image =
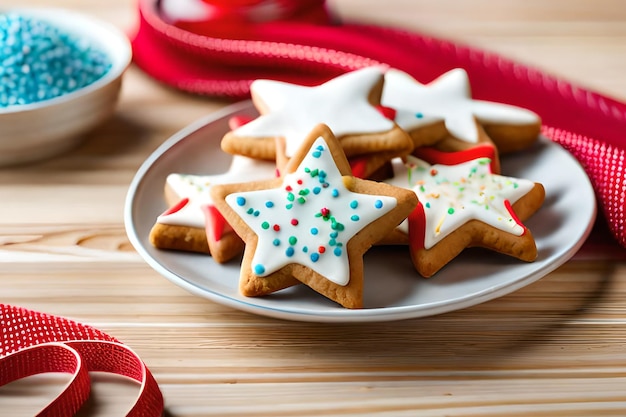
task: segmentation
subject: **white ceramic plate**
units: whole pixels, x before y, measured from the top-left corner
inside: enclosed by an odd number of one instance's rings
[[[465,308],[508,294],[541,278],[568,260],[580,247],[590,232],[596,213],[594,193],[587,177],[575,159],[558,145],[544,138],[531,150],[504,157],[502,161],[503,174],[534,180],[544,184],[546,191],[545,205],[526,223],[535,237],[538,249],[538,259],[531,264],[479,249],[469,249],[430,279],[421,278],[414,270],[406,247],[376,247],[365,254],[365,271],[364,308],[359,310],[344,309],[303,286],[293,287],[263,298],[249,298],[238,295],[239,259],[224,265],[217,264],[207,255],[157,250],[148,241],[149,232],[157,216],[167,208],[162,194],[166,176],[173,172],[195,174],[217,174],[229,168],[230,156],[220,150],[219,142],[228,129],[228,119],[234,115],[256,115],[250,102],[242,102],[224,109],[190,126],[173,136],[151,155],[140,168],[130,187],[125,208],[125,224],[132,244],[149,265],[172,282],[195,294],[225,305],[256,314],[291,320],[326,322],[353,322],[386,321],[428,316]]]

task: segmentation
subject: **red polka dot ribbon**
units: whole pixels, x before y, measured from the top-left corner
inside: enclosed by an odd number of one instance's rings
[[[626,246],[625,214],[626,188],[623,169],[626,125],[626,104],[622,103],[503,57],[468,46],[409,31],[333,19],[322,0],[243,0],[239,1],[195,0],[184,4],[194,6],[188,10],[175,0],[139,0],[139,26],[132,40],[135,63],[152,77],[164,83],[188,92],[239,99],[249,97],[249,85],[254,79],[265,78],[307,85],[319,84],[344,72],[375,64],[395,67],[426,83],[454,68],[464,68],[469,75],[474,98],[508,103],[533,110],[541,116],[545,125],[544,134],[571,152],[581,163],[591,180],[604,215],[615,238],[621,245]]]
[[[90,393],[90,383],[89,372],[96,371],[121,375],[137,381],[139,385],[139,392],[136,402],[126,416],[139,417],[156,417],[161,415],[163,410],[163,397],[154,378],[137,354],[128,347],[104,333],[92,327],[66,319],[12,306],[0,304],[0,326],[2,333],[0,348],[0,387],[16,380],[41,373],[58,372],[72,374],[71,379],[61,394],[47,405],[37,416],[54,417],[69,417],[74,415],[88,398]]]

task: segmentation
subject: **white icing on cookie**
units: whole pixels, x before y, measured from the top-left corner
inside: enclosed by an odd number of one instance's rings
[[[260,98],[268,110],[259,117],[233,131],[234,136],[247,137],[284,137],[286,142],[286,156],[291,157],[314,127],[320,123],[328,125],[337,138],[350,134],[386,132],[394,128],[394,123],[387,119],[367,100],[373,87],[380,81],[383,74],[380,67],[369,67],[344,74],[318,86],[310,87],[269,80],[255,80],[250,87],[254,95]]]
[[[505,202],[513,204],[534,188],[534,182],[528,180],[492,174],[489,166],[490,158],[480,158],[454,165],[431,165],[420,159],[409,156],[405,162],[397,158],[393,161],[394,177],[386,181],[393,185],[410,189],[416,193],[425,213],[425,235],[424,248],[429,249],[446,236],[470,220],[477,220],[514,235],[521,236],[525,230],[510,213]],[[404,221],[399,228],[408,235],[408,222]]]
[[[214,204],[208,191],[212,185],[271,179],[276,176],[276,165],[272,162],[257,160],[243,156],[235,155],[227,172],[215,175],[195,175],[176,173],[169,174],[166,180],[167,184],[171,189],[181,200],[187,198],[189,201],[182,208],[169,214],[160,215],[157,219],[157,223],[198,228],[205,228],[205,216],[202,210],[202,206]]]
[[[286,175],[280,187],[276,188],[233,193],[226,197],[226,202],[258,236],[258,241],[251,265],[254,275],[263,276],[279,270],[289,264],[296,263],[310,268],[338,285],[347,285],[351,276],[346,246],[351,238],[367,225],[391,211],[398,204],[394,197],[354,193],[345,187],[341,173],[337,167],[323,138],[319,137],[313,144],[308,153],[294,172]]]
[[[393,69],[387,71],[385,75],[385,84],[381,101],[382,105],[397,109],[396,123],[405,130],[410,130],[433,121],[444,119],[446,127],[451,134],[457,138],[470,143],[478,143],[478,133],[475,122],[490,124],[519,125],[535,124],[540,122],[539,116],[530,110],[506,104],[472,99],[469,81],[466,71],[460,68],[449,71],[427,85],[421,84],[409,75],[401,71]]]

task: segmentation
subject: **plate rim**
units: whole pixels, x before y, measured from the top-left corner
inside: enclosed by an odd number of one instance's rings
[[[574,163],[579,166],[586,180],[585,186],[594,197],[589,222],[573,245],[569,247],[554,261],[511,283],[500,285],[493,285],[469,296],[458,299],[452,303],[447,300],[440,300],[425,304],[369,308],[352,310],[348,309],[332,309],[321,311],[302,309],[295,310],[257,304],[209,289],[200,287],[188,281],[153,258],[144,246],[133,222],[133,205],[140,186],[148,173],[169,150],[189,136],[210,124],[243,111],[249,110],[253,107],[252,100],[245,100],[221,108],[191,123],[169,137],[149,155],[139,167],[129,186],[124,203],[124,223],[127,235],[132,245],[140,256],[151,268],[174,284],[195,295],[226,306],[257,315],[293,321],[329,323],[353,323],[393,321],[427,317],[464,309],[510,294],[541,279],[568,261],[582,246],[591,232],[597,215],[597,206],[591,182],[577,160],[566,149],[561,148]],[[549,143],[555,146],[560,146],[546,138]]]

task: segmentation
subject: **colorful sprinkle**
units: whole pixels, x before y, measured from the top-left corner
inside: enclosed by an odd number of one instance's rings
[[[350,202],[350,206],[352,209],[356,209],[358,206],[358,202],[357,200],[353,200]]]
[[[317,262],[319,260],[320,256],[318,253],[312,253],[310,256],[311,261],[313,262]]]
[[[383,206],[383,202],[380,200],[376,200],[374,204],[374,207],[378,209],[381,209]]]
[[[244,206],[246,203],[246,199],[244,197],[240,196],[238,196],[236,200],[236,204],[239,206]]]
[[[290,225],[297,226],[299,223],[298,219],[294,219],[296,218],[292,219],[291,219],[290,223],[292,224]]]
[[[257,275],[261,275],[265,272],[265,268],[263,265],[259,264],[258,264],[254,266],[254,273]]]
[[[266,207],[268,208],[272,208],[274,205],[275,204],[271,201],[267,201],[265,204]]]
[[[360,219],[358,215],[352,215],[350,219],[353,221],[359,221]]]

